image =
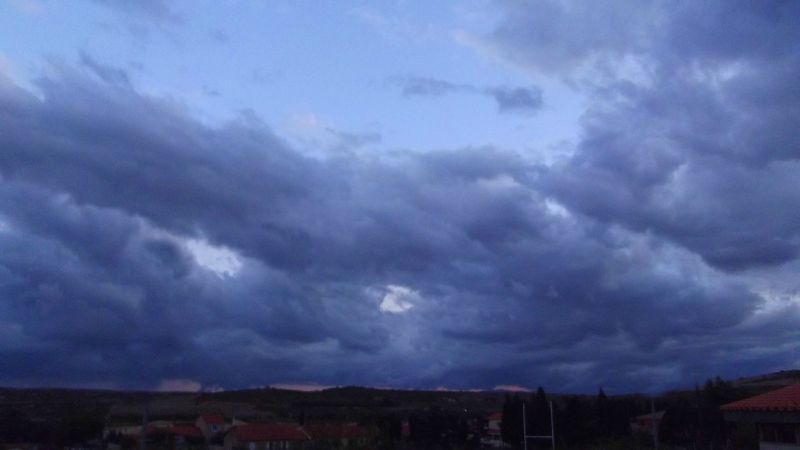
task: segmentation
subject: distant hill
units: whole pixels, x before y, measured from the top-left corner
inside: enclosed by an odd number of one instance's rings
[[[145,401],[155,404],[174,404],[186,409],[185,404],[204,404],[204,409],[213,408],[224,411],[236,404],[249,406],[253,410],[237,411],[240,415],[265,414],[279,418],[295,418],[301,415],[308,418],[344,417],[355,420],[380,414],[394,414],[402,416],[432,408],[457,413],[467,411],[471,414],[483,414],[501,410],[507,391],[453,391],[399,390],[356,387],[338,387],[314,392],[305,392],[273,388],[251,389],[204,393],[191,393],[60,389],[34,389],[0,388],[0,410],[7,414],[18,414],[35,420],[48,420],[69,415],[102,422],[112,413],[122,414],[127,408],[131,410],[128,414],[138,413]],[[777,372],[729,380],[730,385],[745,393],[754,394],[800,382],[800,370],[785,370]],[[694,389],[669,394],[692,394]],[[565,394],[550,395],[559,400]],[[518,393],[523,396],[530,394]]]
[[[730,383],[735,387],[744,389],[765,390],[770,390],[793,384],[800,384],[800,370],[782,370],[782,371],[730,380]]]

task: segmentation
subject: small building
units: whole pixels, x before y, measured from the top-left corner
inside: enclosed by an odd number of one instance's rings
[[[660,425],[663,420],[666,411],[662,411],[664,410],[637,416],[630,421],[630,427],[631,431],[636,432],[646,433],[651,435],[658,432]]]
[[[225,420],[224,416],[220,414],[206,414],[200,416],[195,422],[195,426],[201,430],[204,437],[208,440],[217,435],[226,431]]]
[[[481,445],[494,448],[499,448],[504,447],[504,443],[502,439],[502,412],[496,412],[491,414],[487,418],[487,422],[485,434],[481,439]]]
[[[224,450],[305,450],[311,448],[311,437],[297,424],[278,423],[262,424],[241,425],[231,428],[224,436]]]
[[[760,450],[800,450],[800,384],[796,384],[738,401],[726,404],[721,407],[725,420],[738,423],[749,423],[757,425]]]

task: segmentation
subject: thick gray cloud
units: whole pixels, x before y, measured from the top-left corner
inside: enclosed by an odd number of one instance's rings
[[[799,97],[794,80],[800,56],[784,11],[737,2],[670,8],[660,3],[633,3],[627,8],[593,11],[591,6],[504,2],[507,13],[487,40],[503,56],[525,67],[568,76],[589,100],[581,137],[568,157],[547,166],[532,163],[525,155],[490,147],[387,153],[337,152],[324,158],[307,155],[272,133],[267,125],[248,112],[217,128],[202,124],[174,101],[140,94],[122,73],[84,56],[81,66],[55,65],[37,80],[35,94],[4,78],[0,83],[0,357],[2,384],[92,384],[150,388],[171,377],[228,387],[297,382],[435,387],[489,387],[499,384],[546,385],[547,389],[593,391],[599,383],[617,391],[685,386],[713,375],[733,376],[797,365],[798,284],[790,282],[798,264],[798,142],[794,132]],[[238,266],[214,270],[202,252],[233,253]],[[341,146],[357,147],[377,137],[341,135]],[[509,107],[537,98],[498,90]],[[381,308],[391,293],[395,308]]]
[[[800,140],[792,130],[800,120],[800,93],[792,80],[800,70],[800,57],[796,43],[800,33],[792,21],[799,11],[795,3],[714,2],[702,5],[649,2],[620,3],[599,11],[587,3],[539,2],[509,2],[507,18],[489,39],[503,55],[535,70],[554,70],[548,61],[559,61],[559,69],[568,64],[574,75],[577,67],[621,67],[586,88],[593,104],[584,117],[584,135],[572,158],[554,166],[543,179],[543,188],[569,206],[606,222],[620,224],[634,230],[655,232],[697,253],[712,265],[729,271],[778,264],[796,259],[800,240],[796,211],[800,204],[800,192],[792,181],[798,174]],[[542,25],[590,21],[591,26],[571,28]],[[625,70],[623,59],[637,68]],[[586,45],[586,39],[598,44]]]

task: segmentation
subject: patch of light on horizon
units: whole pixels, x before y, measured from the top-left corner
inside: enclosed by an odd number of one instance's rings
[[[532,390],[528,388],[522,386],[516,385],[497,385],[492,389],[496,391],[515,392],[532,392]]]
[[[201,383],[190,379],[162,379],[156,390],[163,392],[199,392],[202,387]]]
[[[198,265],[212,272],[221,277],[235,277],[241,269],[243,264],[238,254],[234,251],[226,247],[212,245],[205,240],[195,239],[190,239],[186,241],[186,247],[195,259]]]
[[[270,384],[269,387],[276,389],[288,390],[306,392],[316,392],[332,388],[339,387],[335,385],[322,385],[311,383],[312,384],[296,383],[279,383],[277,384]]]
[[[407,287],[398,285],[387,285],[387,291],[382,300],[378,308],[383,312],[395,314],[404,314],[415,306],[413,302],[421,299],[421,298],[418,292]]]

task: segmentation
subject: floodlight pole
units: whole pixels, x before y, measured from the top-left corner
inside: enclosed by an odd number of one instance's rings
[[[553,404],[552,400],[549,401],[549,405],[551,424],[551,430],[550,435],[527,435],[526,422],[526,406],[524,401],[522,402],[523,436],[524,450],[527,450],[527,443],[528,439],[551,439],[551,446],[552,450],[555,450],[555,441]]]
[[[147,445],[146,441],[147,437],[147,430],[149,419],[148,402],[146,399],[143,406],[142,425],[140,433],[140,450],[147,450]]]
[[[658,426],[656,422],[656,415],[654,403],[654,398],[651,398],[651,423],[654,445],[654,450],[658,450],[659,446],[658,445]]]
[[[525,402],[523,399],[522,403],[522,407],[523,427],[523,436],[524,450],[527,450],[527,441],[528,435],[527,437],[526,422],[526,413]]]
[[[551,424],[551,442],[552,450],[555,450],[555,434],[554,425],[555,427],[553,409],[553,404],[552,399],[549,403],[550,414]]]

